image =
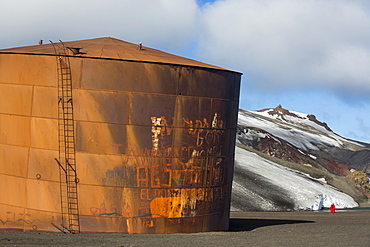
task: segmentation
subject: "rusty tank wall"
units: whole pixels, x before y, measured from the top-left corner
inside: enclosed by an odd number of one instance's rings
[[[235,135],[239,96],[240,74],[229,71],[178,65],[76,57],[71,57],[76,147],[76,163],[78,178],[78,197],[81,232],[162,233],[228,230],[231,190],[233,171]],[[54,159],[58,156],[58,84],[56,58],[50,55],[0,54],[0,229],[8,229],[30,231],[57,231],[61,221],[59,167]]]

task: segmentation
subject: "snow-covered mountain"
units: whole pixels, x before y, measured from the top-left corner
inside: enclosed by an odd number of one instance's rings
[[[259,210],[268,211],[321,209],[323,207],[329,207],[331,203],[335,203],[339,208],[354,207],[358,206],[357,202],[365,202],[370,194],[370,187],[369,182],[365,180],[358,184],[359,177],[353,171],[359,171],[367,177],[365,172],[370,172],[370,145],[346,139],[333,132],[326,124],[317,120],[315,116],[286,110],[279,106],[273,109],[266,109],[259,111],[250,111],[240,110],[239,114],[232,205],[232,210]]]

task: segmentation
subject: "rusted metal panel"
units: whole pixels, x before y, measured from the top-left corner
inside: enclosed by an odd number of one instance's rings
[[[234,83],[234,74],[227,71],[218,70],[202,69],[191,67],[181,67],[179,74],[179,90],[178,94],[185,96],[190,96],[205,97],[221,99],[235,100],[236,96],[236,92],[239,93],[237,89],[240,87]]]
[[[90,90],[75,89],[74,94],[75,115],[77,121],[98,122],[115,123],[128,124],[129,118],[128,106],[129,102],[129,97],[128,93],[123,92],[119,92]]]
[[[73,92],[76,150],[76,172],[78,180],[78,193],[80,228],[81,232],[164,233],[227,230],[228,225],[233,169],[235,135],[241,74],[211,66],[200,67],[201,63],[183,60],[164,54],[161,59],[152,64],[145,51],[134,51],[131,44],[131,55],[136,56],[136,61],[127,61],[121,58],[117,59],[92,59],[92,54],[71,56]],[[37,76],[46,68],[55,73],[56,62],[51,55],[14,54],[17,50],[26,53],[50,49],[33,47],[29,49],[12,49],[13,54],[0,52],[0,87],[4,88],[17,99],[20,94],[12,87],[21,87],[25,80],[20,77],[27,78],[27,85],[33,85],[33,90],[21,89],[28,95],[23,103],[28,110],[23,117],[18,106],[0,108],[0,147],[13,154],[21,154],[19,160],[0,153],[0,221],[0,229],[59,231],[61,226],[60,194],[57,190],[59,181],[58,166],[53,159],[58,155],[57,99],[58,83],[54,81],[41,84]],[[57,80],[49,71],[41,79]],[[24,169],[28,172],[19,177],[16,172]],[[8,70],[16,75],[6,76],[2,73]],[[92,41],[91,52],[97,47],[96,41]],[[28,65],[34,59],[39,66]]]
[[[28,85],[51,86],[57,86],[57,75],[54,57],[36,56],[25,54],[1,54],[0,65],[0,82],[8,84],[23,84]]]
[[[131,100],[130,119],[130,124],[135,125],[143,126],[143,125],[152,127],[154,121],[168,121],[170,125],[175,117],[176,105],[176,95],[149,94],[141,93],[133,93],[131,96]],[[155,116],[157,118],[163,118],[163,120],[154,120]]]
[[[17,85],[5,84],[0,84],[0,112],[12,114],[24,115],[31,116],[31,107],[30,103],[32,99],[32,86]],[[19,102],[26,102],[26,105],[19,104]]]
[[[36,148],[54,150],[58,148],[58,144],[55,140],[55,136],[57,136],[58,135],[57,130],[58,130],[57,125],[58,127],[57,121],[56,119],[52,119],[44,118],[33,117],[30,122],[31,130],[30,128],[31,136],[31,147]]]
[[[27,147],[7,145],[8,144],[0,144],[0,164],[5,164],[0,166],[0,174],[2,174],[14,176],[26,177],[27,175],[27,171],[28,170],[24,169],[28,162],[29,156],[29,148]],[[13,165],[5,165],[7,163]]]
[[[27,204],[27,197],[23,196],[16,196],[12,194],[16,191],[20,193],[20,195],[26,195],[27,193],[26,183],[27,181],[23,178],[25,177],[18,177],[5,175],[1,174],[0,177],[0,183],[2,190],[1,188],[0,195],[0,202],[18,207],[22,207]]]
[[[76,135],[77,139],[76,151],[80,152],[86,152],[100,154],[114,154],[121,153],[122,147],[125,147],[127,142],[126,125],[121,125],[104,123],[82,122],[77,122],[77,131]]]
[[[23,169],[26,173],[28,178],[32,179],[36,179],[39,181],[48,181],[59,182],[59,173],[58,166],[50,165],[55,162],[54,158],[58,156],[58,152],[53,150],[36,148],[30,148],[25,155],[27,155],[29,163],[27,167],[29,169],[24,169],[24,162],[23,165]]]
[[[84,59],[82,67],[81,88],[88,89],[113,90],[131,92],[142,92],[168,94],[176,94],[176,87],[177,83],[176,79],[177,73],[177,67],[169,65],[167,66],[159,66],[154,64],[131,62],[125,62],[114,60],[102,60]],[[89,71],[89,73],[84,73],[84,71]]]
[[[57,98],[57,92],[54,87],[50,87],[34,86],[33,89],[33,95],[32,104],[32,116],[36,117],[45,118],[49,118],[56,119],[58,116],[58,112],[57,108],[58,106],[58,102],[54,100]],[[49,106],[50,107],[45,107],[45,105]]]
[[[31,117],[27,117],[23,116],[6,114],[0,114],[0,129],[1,133],[0,138],[0,143],[5,144],[19,146],[30,146],[31,142],[31,135],[30,128],[31,122],[30,124]]]

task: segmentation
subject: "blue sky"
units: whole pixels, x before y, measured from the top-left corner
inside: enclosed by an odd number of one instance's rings
[[[370,143],[370,1],[364,0],[218,0],[211,1],[193,0],[66,0],[62,1],[50,0],[0,0],[0,48],[34,45],[41,39],[56,41],[60,39],[65,41],[109,36],[135,43],[142,42],[147,46],[234,70],[243,72],[240,108],[250,110],[275,107],[280,104],[287,109],[304,113],[314,114],[320,120],[327,123],[334,131],[345,137]]]

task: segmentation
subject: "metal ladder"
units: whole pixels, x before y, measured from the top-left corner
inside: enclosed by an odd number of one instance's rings
[[[60,192],[61,198],[62,228],[57,228],[64,232],[76,233],[80,232],[80,228],[78,202],[77,185],[79,181],[77,175],[76,169],[75,148],[74,118],[73,113],[72,86],[72,80],[70,63],[67,49],[61,40],[59,46],[51,41],[57,58],[58,78],[58,131],[59,153],[59,159],[55,159],[59,165],[60,177]]]

